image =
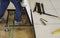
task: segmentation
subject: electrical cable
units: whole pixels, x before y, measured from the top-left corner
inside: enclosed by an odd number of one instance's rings
[[[13,27],[10,32],[10,38],[13,38]]]
[[[14,23],[15,20],[13,18],[13,25],[11,29],[10,36],[10,38],[13,38],[13,34],[15,22]],[[15,17],[15,12],[14,15]]]
[[[57,11],[51,0],[49,0],[52,6],[56,13],[56,14],[60,15],[57,13]]]

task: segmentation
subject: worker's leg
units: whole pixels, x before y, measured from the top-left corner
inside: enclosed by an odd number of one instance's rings
[[[0,20],[4,14],[4,13],[8,6],[10,2],[9,0],[1,0],[0,9]]]
[[[22,13],[22,7],[19,1],[17,0],[11,0],[11,1],[14,5],[16,9],[15,18],[14,18],[17,22],[21,21],[22,17],[21,19]]]

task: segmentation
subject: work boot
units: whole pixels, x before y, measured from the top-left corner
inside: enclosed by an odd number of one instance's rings
[[[15,25],[23,25],[23,21],[18,21],[20,22],[15,21]]]
[[[22,20],[18,22],[16,21],[15,20],[15,25],[25,25],[26,24],[26,20],[24,19],[22,19]]]

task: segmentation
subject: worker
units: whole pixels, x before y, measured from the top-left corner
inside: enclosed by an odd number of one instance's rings
[[[21,19],[22,13],[22,7],[19,0],[0,0],[0,4],[1,2],[0,7],[0,21],[1,21],[3,14],[4,16],[5,11],[7,8],[10,2],[11,1],[14,5],[16,9],[16,11],[15,15],[14,20],[18,22],[21,21],[22,17]]]

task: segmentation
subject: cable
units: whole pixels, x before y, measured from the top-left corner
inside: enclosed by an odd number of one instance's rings
[[[13,31],[14,29],[12,27],[10,34],[10,38],[13,38]]]
[[[49,0],[53,8],[56,12],[56,14],[60,15],[57,13],[57,11],[53,4],[51,0]]]

